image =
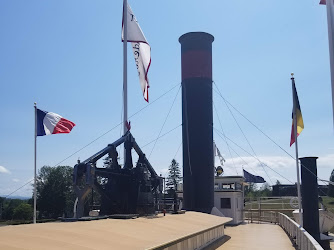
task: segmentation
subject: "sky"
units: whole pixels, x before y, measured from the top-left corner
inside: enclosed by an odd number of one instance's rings
[[[214,35],[213,58],[214,104],[217,110],[214,114],[214,138],[226,161],[223,167],[226,175],[242,174],[242,167],[251,173],[263,176],[271,186],[278,180],[283,183],[294,183],[296,179],[295,161],[260,132],[231,107],[231,113],[217,91],[240,112],[292,156],[296,153],[294,147],[289,147],[291,128],[292,99],[290,73],[294,72],[305,128],[298,140],[300,157],[318,156],[318,177],[328,179],[334,167],[333,120],[331,104],[331,95],[326,8],[318,4],[318,0],[274,1],[171,0],[167,1],[147,0],[130,0],[129,3],[151,47],[152,62],[148,75],[150,82],[150,104],[143,99],[135,66],[129,44],[128,62],[129,116],[141,111],[130,118],[132,133],[158,174],[165,176],[170,162],[175,157],[182,168],[181,125],[181,47],[177,39],[186,32],[201,31]],[[59,114],[77,124],[71,133],[47,136],[37,138],[37,167],[63,165],[74,166],[78,159],[84,160],[120,137],[121,133],[123,61],[121,36],[122,0],[105,1],[70,0],[46,1],[37,0],[23,1],[0,1],[0,196],[8,195],[32,179],[34,166],[34,101],[40,109]],[[31,196],[32,186],[28,184],[11,195]],[[229,148],[221,135],[222,131],[234,142],[228,141]],[[172,130],[157,141],[154,147],[155,138]],[[253,153],[251,146],[256,154],[255,158],[245,152]],[[271,168],[264,167],[256,158]],[[220,162],[216,159],[216,167]]]

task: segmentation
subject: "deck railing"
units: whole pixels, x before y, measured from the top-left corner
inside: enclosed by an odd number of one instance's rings
[[[278,213],[278,223],[285,231],[288,235],[294,242],[296,245],[297,249],[306,250],[321,250],[323,249],[320,245],[305,229],[301,227],[294,221],[284,214],[280,213]]]
[[[244,214],[244,219],[249,223],[253,223],[258,222],[256,223],[267,222],[276,224],[278,219],[277,220],[277,216],[278,212],[281,212],[281,210],[275,211],[269,210],[271,211],[261,210],[247,210],[245,209],[243,210]]]

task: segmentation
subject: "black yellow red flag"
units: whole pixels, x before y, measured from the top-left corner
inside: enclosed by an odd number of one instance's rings
[[[304,125],[301,110],[297,93],[295,85],[295,82],[293,76],[291,79],[292,80],[293,90],[293,99],[295,104],[296,112],[297,130],[297,136],[296,136],[297,138],[304,128]],[[294,112],[292,112],[292,127],[291,131],[290,148],[295,141],[294,126]]]

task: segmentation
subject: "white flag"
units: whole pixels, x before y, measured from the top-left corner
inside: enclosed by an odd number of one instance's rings
[[[221,154],[218,148],[215,143],[214,141],[215,156],[219,156],[218,157],[220,161],[221,165],[224,165],[225,160],[223,156]]]
[[[133,50],[136,65],[140,82],[141,87],[143,94],[144,98],[148,103],[148,93],[149,83],[147,75],[151,62],[151,49],[139,25],[135,16],[132,11],[128,3],[127,10],[127,41],[131,43]],[[122,41],[124,41],[124,21],[122,24]]]

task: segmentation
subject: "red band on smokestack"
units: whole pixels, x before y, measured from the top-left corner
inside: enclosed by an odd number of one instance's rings
[[[212,79],[212,55],[210,51],[204,50],[198,51],[194,50],[190,50],[185,52],[182,54],[182,80],[195,77],[203,77]]]

